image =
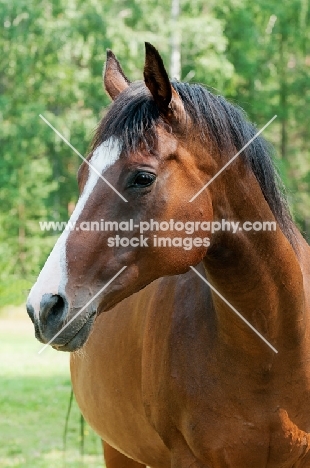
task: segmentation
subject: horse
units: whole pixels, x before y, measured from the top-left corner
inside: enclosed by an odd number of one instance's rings
[[[102,440],[107,468],[298,468],[310,466],[310,361],[309,354],[310,296],[310,248],[292,220],[280,180],[272,160],[272,150],[241,109],[209,91],[201,85],[170,81],[160,54],[154,46],[146,42],[144,80],[130,83],[115,55],[108,51],[103,78],[105,89],[113,101],[96,129],[90,152],[78,171],[79,200],[70,219],[77,227],[61,234],[29,295],[26,308],[34,324],[36,338],[57,350],[69,352],[73,389],[82,414]],[[90,222],[101,222],[104,228],[88,230],[81,228]],[[276,229],[258,229],[265,222],[275,225]],[[227,221],[237,221],[239,227],[233,231]],[[187,234],[193,225],[195,231],[191,237]]]

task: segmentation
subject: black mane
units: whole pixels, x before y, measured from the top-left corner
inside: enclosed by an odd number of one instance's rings
[[[202,140],[206,140],[218,148],[223,157],[230,158],[246,144],[257,132],[256,127],[248,121],[243,110],[227,101],[221,96],[216,96],[200,85],[176,82],[172,82],[172,85],[178,93],[182,100],[186,111],[194,123],[195,127],[199,129]],[[136,151],[142,143],[151,152],[155,151],[157,138],[156,125],[162,125],[167,126],[162,119],[152,97],[143,82],[135,82],[117,97],[102,120],[97,130],[91,147],[94,149],[104,141],[113,135],[121,140],[124,152]],[[260,185],[263,194],[282,231],[286,236],[292,245],[294,245],[293,225],[282,183],[275,169],[271,156],[273,148],[259,135],[240,155],[251,167]]]

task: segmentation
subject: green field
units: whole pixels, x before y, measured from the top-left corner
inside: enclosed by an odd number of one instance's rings
[[[38,352],[42,346],[34,339],[32,326],[28,318],[23,316],[23,309],[18,313],[6,310],[0,314],[0,467],[55,468],[77,467],[100,468],[104,467],[100,440],[87,425],[84,429],[84,456],[80,454],[81,436],[80,413],[74,400],[69,421],[66,449],[64,452],[63,435],[71,388],[69,369],[69,354],[61,353],[48,348],[39,356]]]

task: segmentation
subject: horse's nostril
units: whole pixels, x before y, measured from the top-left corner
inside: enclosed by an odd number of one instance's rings
[[[40,314],[41,324],[46,325],[50,321],[54,322],[57,321],[61,321],[63,315],[65,310],[65,302],[62,296],[58,295],[48,294],[44,294],[40,304]]]
[[[29,303],[26,304],[26,309],[29,316],[32,322],[35,323],[35,319],[34,321],[35,316],[35,312],[33,306]]]

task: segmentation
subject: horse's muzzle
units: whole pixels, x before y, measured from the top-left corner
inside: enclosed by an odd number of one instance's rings
[[[29,301],[27,304],[27,311],[29,316],[34,324],[36,338],[43,343],[48,343],[56,349],[64,351],[74,351],[82,347],[87,339],[93,324],[95,317],[94,311],[87,311],[81,316],[77,313],[75,318],[71,311],[70,315],[68,304],[65,298],[58,294],[48,294],[43,295],[40,304],[39,314],[36,315],[33,307]]]

